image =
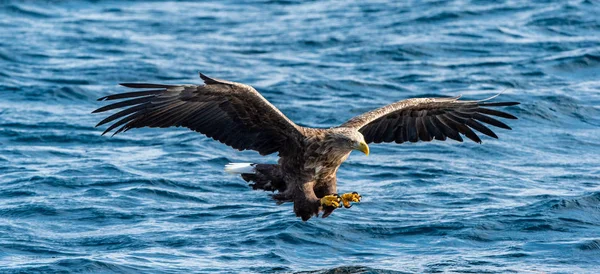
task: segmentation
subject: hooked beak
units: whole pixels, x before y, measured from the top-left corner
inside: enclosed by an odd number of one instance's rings
[[[369,154],[369,149],[368,145],[364,142],[360,142],[355,148],[357,150],[362,152],[366,155],[368,156]]]

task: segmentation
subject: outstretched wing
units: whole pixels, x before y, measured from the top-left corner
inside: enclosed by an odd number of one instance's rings
[[[123,83],[122,86],[147,90],[110,95],[99,99],[99,101],[121,99],[127,99],[96,109],[93,113],[122,108],[124,109],[109,116],[97,124],[98,126],[117,120],[102,133],[104,134],[118,128],[113,135],[134,128],[184,126],[240,150],[254,150],[264,155],[282,151],[295,143],[301,135],[297,126],[250,86],[211,78],[200,74],[205,84],[200,86],[194,85],[167,85]]]
[[[498,138],[496,134],[484,124],[488,124],[493,126],[511,130],[509,126],[491,116],[509,119],[518,119],[514,116],[504,112],[492,109],[494,107],[510,106],[520,104],[517,102],[486,102],[494,97],[479,101],[459,101],[460,97],[446,98],[417,98],[400,101],[363,114],[355,117],[340,126],[356,128],[364,135],[366,143],[396,142],[396,143],[438,140],[444,141],[448,138],[462,142],[461,134],[476,142],[481,143],[480,139],[473,129],[493,138]]]

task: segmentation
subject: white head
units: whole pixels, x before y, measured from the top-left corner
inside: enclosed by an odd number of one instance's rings
[[[369,148],[363,136],[360,132],[355,129],[351,128],[346,128],[342,127],[340,128],[335,128],[331,129],[326,137],[326,140],[331,142],[338,150],[349,152],[353,150],[357,150],[369,155]]]

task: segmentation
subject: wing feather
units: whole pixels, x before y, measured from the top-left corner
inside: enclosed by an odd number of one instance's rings
[[[431,141],[432,139],[432,137],[429,132],[425,123],[426,117],[417,117],[417,122],[416,120],[417,126],[417,130],[419,137],[420,140],[423,141]]]
[[[395,123],[398,118],[394,118],[396,117],[389,119],[388,120],[386,123],[386,129],[384,133],[383,135],[382,133],[382,142],[393,142],[395,139],[395,134],[396,128],[394,127]]]
[[[396,143],[438,140],[445,140],[449,138],[460,142],[464,141],[461,134],[475,142],[481,143],[481,139],[474,130],[493,138],[499,138],[496,134],[483,124],[487,124],[504,129],[512,129],[507,125],[491,116],[509,119],[517,119],[514,115],[490,108],[512,106],[519,104],[518,102],[487,102],[496,96],[485,100],[475,101],[461,101],[460,97],[446,98],[418,98],[403,100],[357,116],[340,126],[356,128],[364,135],[366,141],[375,143],[396,141]]]
[[[407,131],[408,124],[408,120],[412,118],[408,116],[402,116],[402,123],[400,128],[399,129],[401,132],[400,137],[401,135],[401,140],[399,143],[407,142],[409,138],[408,137],[408,129]]]
[[[104,96],[98,100],[109,100],[126,99],[126,100],[110,104],[93,111],[95,113],[118,109],[122,109],[99,122],[97,126],[113,122],[104,132],[104,134],[116,129],[113,135],[126,131],[132,128],[181,126],[186,127],[240,150],[252,149],[264,155],[276,152],[281,153],[288,150],[303,137],[299,127],[290,120],[250,86],[211,78],[200,74],[206,85],[165,85],[141,83],[125,83],[120,85],[131,88],[142,88],[151,90],[129,92]]]
[[[465,124],[465,119],[463,119],[454,115],[450,112],[449,112],[444,115],[444,116],[454,123],[459,132],[466,136],[468,138],[477,143],[481,143],[481,139],[467,126]]]
[[[418,140],[418,135],[416,125],[416,120],[414,117],[410,117],[410,115],[407,120],[407,128],[406,126],[408,141],[413,142],[417,142]]]
[[[516,119],[518,118],[510,114],[500,111],[492,109],[484,108],[477,108],[475,111],[480,113],[489,115],[496,116],[503,118],[510,119]]]
[[[102,107],[93,111],[92,113],[97,113],[119,108],[130,106],[137,105],[148,102],[154,97],[152,96],[147,96],[145,97],[137,98],[119,102]]]
[[[150,95],[154,95],[162,92],[164,90],[158,89],[160,90],[150,90],[144,91],[130,92],[118,94],[111,95],[99,98],[98,101],[110,100],[137,97]]]
[[[459,142],[463,142],[463,140],[459,133],[456,123],[449,119],[445,116],[444,115],[440,115],[435,117],[439,119],[446,127],[446,129],[447,137],[451,139],[455,140]]]
[[[446,137],[442,132],[436,125],[436,123],[432,120],[436,118],[433,116],[427,116],[423,117],[424,121],[423,122],[425,125],[428,131],[431,135],[433,139],[444,141]]]
[[[498,136],[491,130],[489,128],[473,119],[467,119],[465,122],[466,125],[484,134],[493,138],[498,139]]]
[[[473,118],[482,122],[501,128],[511,130],[511,128],[507,125],[502,122],[488,116],[478,113],[474,113],[473,116]]]

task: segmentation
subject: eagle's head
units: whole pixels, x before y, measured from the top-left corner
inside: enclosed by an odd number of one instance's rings
[[[334,148],[340,151],[344,151],[348,153],[353,150],[357,150],[362,152],[368,156],[369,154],[369,148],[365,140],[363,135],[357,130],[352,128],[347,128],[342,127],[338,128],[333,128],[327,133],[326,139],[332,144]]]

